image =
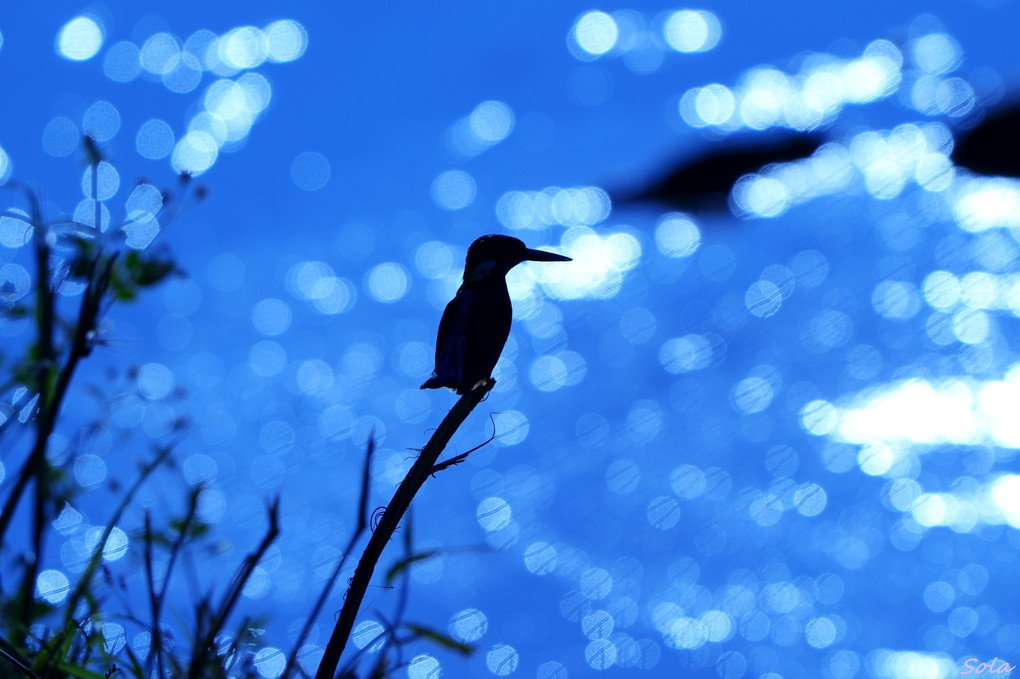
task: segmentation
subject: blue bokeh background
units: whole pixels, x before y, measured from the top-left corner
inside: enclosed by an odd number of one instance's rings
[[[73,473],[84,493],[57,518],[38,590],[59,603],[61,583],[73,582],[111,510],[110,482],[129,483],[152,443],[176,440],[175,418],[191,422],[176,450],[177,468],[150,483],[126,516],[107,564],[142,595],[136,543],[145,512],[175,516],[190,485],[206,484],[200,509],[216,537],[191,557],[201,587],[219,590],[265,529],[265,502],[281,497],[282,535],[245,593],[244,611],[268,621],[254,660],[261,675],[275,678],[354,523],[359,465],[371,431],[378,444],[370,504],[382,506],[455,396],[416,388],[430,372],[438,316],[458,286],[465,248],[478,235],[497,231],[575,257],[572,264],[526,264],[511,272],[516,324],[496,373],[497,387],[456,436],[451,453],[496,440],[427,484],[414,509],[414,543],[440,554],[413,567],[407,619],[436,627],[479,648],[469,660],[421,643],[409,656],[408,676],[567,676],[872,677],[950,677],[977,661],[1020,658],[1016,563],[1020,517],[1018,354],[1020,189],[1014,181],[976,176],[948,162],[954,138],[1015,91],[1017,3],[965,2],[706,4],[695,9],[649,3],[619,6],[395,3],[381,8],[298,2],[271,11],[241,3],[8,4],[0,12],[0,175],[43,186],[49,215],[92,215],[82,184],[80,134],[97,136],[115,170],[100,170],[114,224],[145,203],[136,182],[172,187],[177,170],[193,171],[210,196],[158,228],[143,208],[126,234],[133,247],[168,248],[187,275],[106,316],[98,349],[77,382],[50,455]],[[774,128],[821,130],[828,143],[808,161],[765,169],[737,185],[728,213],[677,213],[654,205],[612,206],[610,197],[738,134],[752,140]],[[8,304],[25,294],[32,265],[20,221],[0,221],[0,271]],[[355,642],[363,647],[395,605],[395,592],[371,589]],[[1,493],[20,466],[29,436],[14,429],[3,438]],[[343,593],[337,590],[301,655],[314,668]],[[25,351],[29,325],[3,320],[0,335],[5,358]],[[123,644],[146,648],[145,631],[110,619]],[[178,608],[183,618],[195,594],[182,580]],[[93,384],[113,397],[96,402]]]

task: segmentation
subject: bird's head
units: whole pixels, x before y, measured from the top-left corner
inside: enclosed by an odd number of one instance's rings
[[[549,252],[527,248],[521,240],[509,236],[490,234],[477,239],[468,247],[464,273],[464,282],[479,282],[494,276],[504,276],[515,266],[524,261],[572,261],[569,257]]]

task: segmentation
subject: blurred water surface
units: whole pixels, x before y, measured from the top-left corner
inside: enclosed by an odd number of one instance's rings
[[[189,275],[106,317],[103,348],[89,359],[50,451],[85,491],[58,515],[36,591],[59,604],[95,546],[110,509],[110,481],[130,482],[149,441],[167,441],[179,416],[192,422],[174,469],[146,487],[106,546],[106,563],[143,593],[136,552],[144,512],[180,511],[186,487],[204,485],[199,511],[217,539],[194,563],[218,587],[264,530],[266,499],[281,496],[282,535],[244,592],[246,611],[268,617],[255,668],[275,678],[355,522],[359,462],[372,431],[379,447],[372,472],[372,506],[384,503],[455,396],[417,389],[431,370],[438,316],[459,285],[466,247],[477,235],[501,231],[574,257],[570,266],[518,266],[508,278],[516,318],[491,394],[454,440],[451,455],[496,436],[465,463],[430,480],[415,507],[415,546],[438,554],[413,566],[407,615],[479,648],[468,660],[426,645],[408,662],[407,676],[646,676],[935,678],[955,676],[977,662],[1020,659],[1016,560],[1020,546],[1020,362],[1014,338],[1020,313],[1020,183],[953,165],[953,140],[1014,97],[1016,2],[964,2],[756,6],[391,6],[384,10],[293,3],[283,15],[245,6],[179,3],[150,12],[132,3],[0,10],[0,81],[4,90],[0,177],[40,183],[52,214],[71,214],[103,233],[111,214],[129,217],[129,248],[169,247]],[[807,158],[768,165],[737,180],[722,211],[673,211],[653,205],[613,205],[611,194],[726,142],[783,130],[818,133],[825,141]],[[9,305],[29,293],[33,273],[24,222],[0,218],[0,300]],[[159,189],[181,170],[201,177],[211,197],[170,226],[158,223]],[[353,641],[361,648],[374,640],[397,595],[373,590]],[[99,140],[111,161],[97,167],[101,224],[80,162],[82,133]],[[301,656],[314,669],[343,593],[335,591]],[[9,486],[26,441],[7,432],[0,470],[0,491]],[[24,351],[29,324],[3,321],[0,336],[5,356]],[[146,650],[148,638],[122,626],[107,637]],[[87,386],[99,384],[112,398],[97,405]]]

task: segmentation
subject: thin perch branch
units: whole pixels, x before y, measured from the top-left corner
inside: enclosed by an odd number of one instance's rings
[[[330,679],[334,677],[377,563],[414,497],[430,475],[438,458],[454,434],[470,413],[494,386],[494,382],[484,384],[463,395],[449,412],[421,452],[395,493],[379,521],[362,555],[348,589],[342,609],[316,673],[316,679]]]

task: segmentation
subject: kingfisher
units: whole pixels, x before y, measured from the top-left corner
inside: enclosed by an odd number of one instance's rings
[[[573,261],[569,257],[546,251],[530,249],[518,238],[492,234],[479,237],[468,247],[462,284],[442,315],[437,338],[434,373],[422,384],[421,388],[450,388],[463,395],[478,385],[489,381],[509,334],[512,318],[512,308],[505,277],[512,268],[523,261]]]

